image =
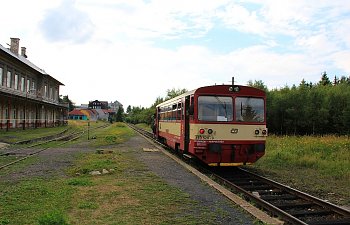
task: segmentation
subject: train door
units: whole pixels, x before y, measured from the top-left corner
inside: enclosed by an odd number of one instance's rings
[[[152,123],[152,131],[155,137],[158,139],[159,133],[160,115],[161,109],[158,107],[156,110],[156,114],[155,112],[154,117]]]
[[[184,153],[187,153],[189,148],[190,137],[189,130],[189,125],[190,107],[190,96],[186,96],[185,99],[185,108],[184,125]]]

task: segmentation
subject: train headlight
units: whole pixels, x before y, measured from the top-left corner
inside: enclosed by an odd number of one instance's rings
[[[255,135],[259,135],[260,132],[257,128],[255,131]]]
[[[200,129],[199,132],[200,134],[204,134],[205,132],[205,130],[204,129]]]
[[[238,86],[231,86],[230,88],[229,86],[229,91],[234,92],[239,92],[240,91],[240,87]]]
[[[207,130],[208,134],[212,134],[213,132],[213,130],[212,129],[208,129],[208,132]]]

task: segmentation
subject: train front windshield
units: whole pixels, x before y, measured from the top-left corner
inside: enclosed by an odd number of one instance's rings
[[[230,122],[234,120],[238,122],[265,122],[264,101],[262,98],[248,97],[236,97],[234,101],[232,97],[220,96],[198,96],[198,120],[202,121],[215,122]],[[232,106],[235,104],[235,107]]]
[[[246,97],[237,97],[235,100],[235,115],[236,121],[241,122],[264,122],[265,120],[264,115],[265,117],[264,106],[264,101],[262,98]]]
[[[233,121],[233,101],[232,97],[214,96],[199,96],[198,99],[198,120],[205,121]]]

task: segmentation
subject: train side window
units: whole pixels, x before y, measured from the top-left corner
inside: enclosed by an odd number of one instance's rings
[[[177,108],[177,113],[176,118],[177,120],[181,120],[181,103],[178,103]]]
[[[173,104],[172,107],[172,116],[171,120],[176,120],[177,118],[177,104]]]

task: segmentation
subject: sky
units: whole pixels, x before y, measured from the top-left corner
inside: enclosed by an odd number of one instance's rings
[[[223,0],[76,0],[0,0],[0,44],[6,47],[12,37],[20,38],[20,47],[26,47],[29,60],[65,85],[60,88],[60,95],[67,95],[76,105],[85,104],[93,100],[98,100],[111,102],[116,100],[123,104],[125,109],[128,105],[148,107],[154,103],[157,97],[165,97],[168,89],[184,89],[191,90],[202,86],[229,83],[234,76],[237,84],[246,85],[249,80],[261,80],[270,89],[299,84],[303,78],[308,82],[317,83],[325,70],[330,78],[350,75],[350,2],[346,0],[249,0],[243,1]]]

